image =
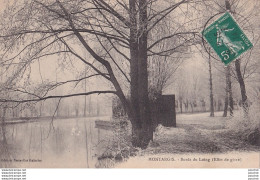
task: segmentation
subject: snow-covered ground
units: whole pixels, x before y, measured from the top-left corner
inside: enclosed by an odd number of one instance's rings
[[[251,162],[254,163],[254,158],[259,158],[259,147],[248,144],[237,137],[235,133],[226,128],[227,123],[231,120],[231,117],[222,117],[222,112],[217,112],[214,117],[209,117],[209,113],[185,114],[181,114],[177,115],[177,128],[170,128],[159,126],[156,131],[154,137],[154,142],[150,143],[147,149],[139,151],[138,155],[135,157],[131,157],[126,162],[118,164],[117,167],[172,167],[176,166],[181,167],[192,167],[194,163],[191,157],[200,157],[201,161],[199,167],[207,167],[214,166],[222,167],[221,163],[223,164],[225,157],[231,157],[234,159],[241,159],[237,163],[229,164],[225,164],[230,167],[243,167],[240,161],[244,158],[249,160],[251,157]],[[213,156],[224,160],[219,164],[214,163],[205,165],[205,161],[209,159],[212,161]],[[239,116],[239,112],[235,112],[235,118]],[[203,160],[206,156],[207,158]]]

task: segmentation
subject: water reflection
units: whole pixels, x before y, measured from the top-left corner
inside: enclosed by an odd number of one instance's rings
[[[42,120],[37,122],[1,125],[0,154],[0,167],[3,168],[11,167],[24,168],[36,167],[41,168],[67,168],[71,167],[76,168],[85,168],[89,167],[92,168],[100,166],[97,160],[97,157],[103,150],[100,145],[103,142],[107,142],[113,133],[112,131],[95,128],[95,118],[79,118],[77,119],[71,119],[55,120],[51,124],[51,120]],[[108,117],[103,117],[102,120],[108,120]]]
[[[1,124],[0,129],[0,166],[4,168],[6,168],[10,166],[11,164],[11,160],[12,158],[10,150],[11,149],[7,143],[6,134],[6,129],[5,124]]]

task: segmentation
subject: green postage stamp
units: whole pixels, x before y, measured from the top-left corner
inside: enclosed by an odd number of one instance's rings
[[[242,54],[251,48],[253,45],[238,25],[230,14],[230,13],[226,12],[225,14],[213,23],[202,32],[203,35],[207,41],[211,46],[220,58],[225,65],[227,65],[231,62],[237,58]]]

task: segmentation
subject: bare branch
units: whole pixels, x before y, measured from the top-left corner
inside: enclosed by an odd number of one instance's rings
[[[32,99],[26,99],[22,100],[16,99],[0,99],[0,102],[8,103],[6,102],[15,103],[19,103],[34,102],[41,101],[49,99],[56,99],[67,98],[77,96],[85,96],[93,94],[117,94],[117,92],[115,91],[92,91],[90,92],[80,93],[64,95],[56,96],[49,96],[43,97]]]

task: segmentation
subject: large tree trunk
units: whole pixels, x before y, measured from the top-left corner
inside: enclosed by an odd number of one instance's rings
[[[241,72],[240,65],[240,59],[239,59],[235,61],[235,66],[238,80],[240,87],[242,99],[242,105],[245,115],[249,114],[248,113],[248,108],[249,108],[247,100],[246,89],[243,77]]]
[[[148,82],[147,59],[148,59],[147,54],[147,6],[145,0],[139,2],[139,19],[136,15],[137,13],[135,5],[136,5],[136,0],[129,0],[130,10],[130,18],[131,22],[130,33],[130,51],[131,61],[130,65],[131,73],[131,109],[130,119],[132,124],[132,140],[133,146],[137,147],[146,148],[149,143],[149,141],[153,139],[153,127],[151,117],[149,100],[148,95]],[[139,22],[136,21],[138,18]],[[139,30],[136,29],[139,27]],[[137,27],[137,23],[139,24]]]
[[[131,79],[130,86],[130,93],[131,109],[132,111],[129,117],[131,121],[132,125],[132,135],[133,145],[137,147],[137,143],[139,135],[137,131],[134,130],[139,129],[141,129],[141,127],[138,123],[138,121],[140,121],[139,105],[138,96],[139,98],[138,87],[138,51],[137,30],[137,19],[135,15],[137,13],[136,10],[135,3],[136,5],[136,0],[129,0],[130,12],[131,27],[130,28],[130,59],[131,57],[130,66],[130,75]]]
[[[212,75],[211,62],[210,49],[209,52],[209,77],[210,93],[210,117],[214,117],[214,101],[213,92],[213,88]]]
[[[147,48],[147,40],[148,36],[147,29],[147,4],[146,0],[139,0],[139,7],[140,11],[139,16],[140,25],[142,25],[141,32],[143,32],[139,39],[138,69],[139,91],[138,89],[139,97],[140,118],[142,122],[142,131],[144,131],[145,135],[144,139],[143,140],[142,145],[147,146],[149,142],[149,141],[153,139],[152,118],[151,120],[150,104],[148,94],[148,66],[147,61],[148,63]]]
[[[143,149],[144,149],[148,146],[149,142],[153,139],[153,130],[152,126],[146,125],[141,126],[141,128],[138,124],[137,126],[132,124],[132,145],[135,147],[139,147]]]

